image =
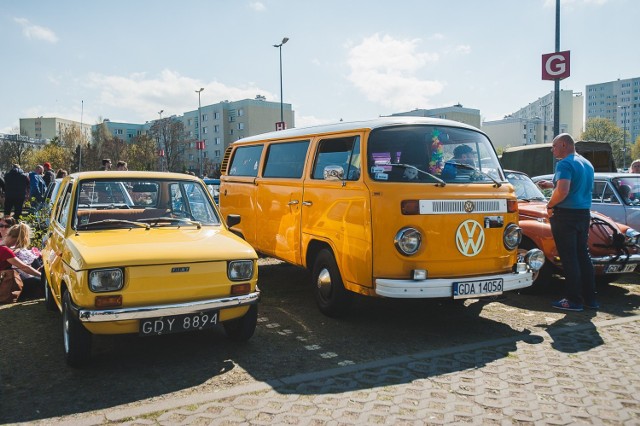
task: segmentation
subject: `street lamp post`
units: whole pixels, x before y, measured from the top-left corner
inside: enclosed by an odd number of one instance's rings
[[[203,170],[202,151],[201,146],[202,148],[201,139],[201,93],[205,88],[201,88],[195,91],[198,95],[198,100],[199,104],[198,111],[198,118],[197,122],[198,130],[198,138],[197,149],[200,148],[200,152],[198,156],[200,176],[204,175],[203,174]]]
[[[623,106],[619,106],[617,107],[623,110],[623,119],[622,117],[623,123],[623,150],[622,148],[623,154],[623,170],[626,170],[626,109],[628,108],[628,105]]]
[[[165,110],[161,110],[157,113],[159,114],[159,119],[162,120],[162,114],[164,111]]]
[[[280,75],[280,122],[284,124],[283,109],[283,90],[282,67],[282,46],[290,39],[286,37],[284,37],[281,42],[280,44],[274,44],[273,46],[279,49],[279,53]]]

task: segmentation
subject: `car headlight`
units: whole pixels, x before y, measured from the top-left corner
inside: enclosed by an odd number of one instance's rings
[[[514,224],[509,224],[505,229],[503,236],[503,241],[505,246],[508,250],[512,250],[516,248],[520,244],[522,236],[522,231],[520,227]]]
[[[419,249],[421,245],[422,240],[422,236],[420,232],[414,228],[409,227],[399,230],[394,239],[394,243],[397,249],[401,254],[408,255],[412,255],[416,253]]]
[[[628,244],[635,245],[636,245],[640,244],[640,232],[639,232],[632,228],[630,228],[625,232],[625,236],[627,240]]]
[[[253,276],[254,266],[254,262],[251,260],[239,260],[229,262],[228,267],[228,278],[233,281],[248,280]]]
[[[110,269],[92,270],[89,274],[89,286],[92,292],[107,292],[120,290],[123,286],[124,282],[122,269],[116,268]]]
[[[539,271],[543,267],[545,260],[544,254],[541,250],[537,249],[532,249],[527,252],[524,258],[525,263],[534,271]]]

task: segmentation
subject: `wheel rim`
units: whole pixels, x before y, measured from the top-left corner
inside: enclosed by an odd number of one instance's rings
[[[322,268],[318,274],[317,283],[316,282],[319,295],[325,300],[329,299],[331,294],[332,282],[331,275],[327,268]]]

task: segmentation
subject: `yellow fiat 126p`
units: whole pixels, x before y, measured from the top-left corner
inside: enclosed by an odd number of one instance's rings
[[[318,306],[325,315],[335,316],[346,313],[354,294],[395,298],[476,298],[531,286],[533,273],[541,268],[545,258],[538,249],[518,254],[521,231],[518,225],[518,204],[513,188],[506,179],[489,138],[476,128],[453,121],[410,117],[389,117],[368,121],[336,124],[273,132],[235,141],[227,150],[223,159],[220,192],[221,211],[228,223],[236,223],[233,229],[261,253],[307,268],[311,271]]]
[[[257,254],[249,244],[229,231],[220,218],[212,197],[201,179],[184,174],[151,172],[109,171],[72,174],[63,180],[53,205],[48,239],[42,253],[44,267],[45,307],[61,311],[64,349],[67,364],[78,367],[89,359],[93,334],[138,333],[141,337],[212,328],[222,324],[229,338],[236,340],[245,340],[251,337],[256,327],[259,292],[257,288]]]

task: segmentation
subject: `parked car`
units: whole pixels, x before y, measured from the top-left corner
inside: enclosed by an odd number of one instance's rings
[[[596,172],[594,178],[594,184],[592,194],[592,209],[612,218],[614,221],[625,224],[635,229],[640,229],[640,174],[621,173],[617,172],[605,173]],[[552,181],[553,177],[552,173],[547,175],[538,176],[531,178],[535,182],[542,180]]]
[[[219,201],[219,195],[220,179],[208,178],[202,179],[207,187],[207,188],[214,198],[214,202],[215,201],[217,205]]]
[[[205,329],[222,325],[231,340],[247,340],[253,335],[257,320],[257,254],[247,243],[228,230],[203,182],[194,176],[174,173],[108,171],[71,174],[61,182],[58,196],[53,205],[48,239],[43,250],[45,299],[46,308],[61,311],[65,358],[70,366],[80,366],[90,358],[92,335],[135,333],[141,336],[151,336]]]
[[[513,171],[505,171],[507,179],[514,186],[517,197],[520,217],[519,224],[523,231],[523,236],[520,248],[525,251],[535,248],[541,249],[545,253],[546,262],[534,282],[534,286],[540,286],[548,283],[554,274],[562,274],[562,266],[552,234],[546,207],[547,199],[534,182],[524,173]],[[619,274],[633,272],[640,261],[640,233],[626,225],[618,223],[608,217],[597,212],[592,212],[589,236],[589,249],[594,266],[597,281],[604,283],[613,281]]]

